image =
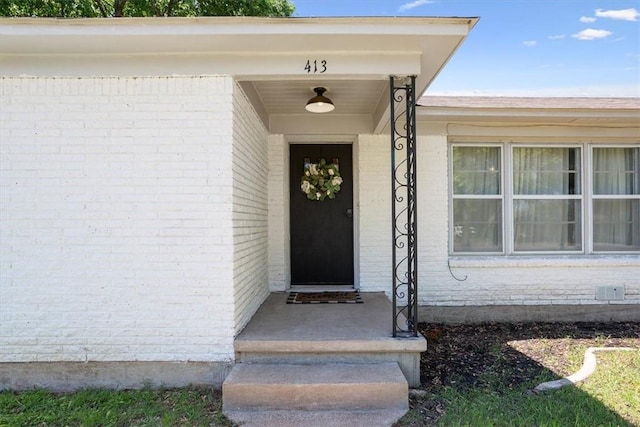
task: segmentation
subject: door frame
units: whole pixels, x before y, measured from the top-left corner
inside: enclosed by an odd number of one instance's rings
[[[286,139],[286,160],[285,165],[289,164],[290,145],[307,145],[311,144],[324,145],[336,144],[345,145],[350,145],[352,150],[353,200],[353,289],[360,289],[360,283],[359,279],[360,275],[359,266],[360,247],[359,230],[359,177],[357,165],[359,165],[357,137],[353,135],[330,135],[326,136],[316,135],[289,135]],[[285,182],[286,194],[286,206],[283,207],[287,213],[290,208],[291,187],[289,178]],[[285,266],[287,281],[286,288],[291,289],[291,265],[289,261]],[[287,230],[288,240],[288,244],[285,249],[290,255],[291,245],[290,234]],[[288,219],[286,225],[289,230],[291,226],[291,217],[287,215]],[[317,286],[306,285],[305,289],[318,288]]]

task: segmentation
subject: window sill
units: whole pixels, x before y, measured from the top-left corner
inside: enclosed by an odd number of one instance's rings
[[[538,255],[516,256],[469,256],[449,255],[449,263],[451,268],[484,268],[507,267],[513,268],[542,267],[596,267],[600,266],[607,267],[640,267],[640,256],[636,255]]]

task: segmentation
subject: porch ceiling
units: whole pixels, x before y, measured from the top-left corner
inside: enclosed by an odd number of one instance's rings
[[[239,82],[267,128],[271,133],[301,136],[320,136],[338,138],[356,134],[373,133],[378,121],[384,120],[389,101],[389,87],[388,76],[380,76],[376,79],[333,79],[329,77],[325,79],[292,80],[248,80]],[[321,86],[329,90],[324,94],[334,102],[335,110],[329,113],[319,114],[307,112],[305,106],[309,99],[314,96],[313,88]]]
[[[388,97],[388,82],[381,80],[321,80],[317,81],[258,81],[252,83],[260,98],[265,109],[271,114],[296,114],[305,113],[304,108],[308,99],[314,96],[313,88],[320,86],[327,88],[325,95],[335,103],[336,108],[332,114],[373,114],[378,103],[384,98]]]

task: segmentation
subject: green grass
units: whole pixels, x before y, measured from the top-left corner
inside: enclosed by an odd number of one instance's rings
[[[414,400],[409,414],[400,421],[399,426],[534,426],[543,427],[640,426],[640,351],[626,352],[596,352],[598,364],[594,374],[575,386],[568,386],[557,390],[538,393],[530,392],[539,383],[558,378],[552,372],[545,373],[526,384],[511,388],[503,384],[510,374],[497,368],[480,374],[482,386],[474,388],[457,387],[453,384],[446,384],[422,400]],[[586,347],[580,346],[571,353],[572,366],[579,370]],[[438,407],[440,416],[433,417],[433,407]],[[431,419],[425,418],[425,414],[432,414]]]
[[[578,386],[582,390],[628,420],[634,425],[640,426],[640,350],[631,352],[596,352],[598,365],[595,373]]]
[[[411,411],[400,421],[399,426],[532,426],[543,427],[640,426],[640,351],[627,352],[597,352],[598,367],[593,375],[575,387],[569,387],[537,394],[530,391],[539,383],[557,378],[550,370],[527,383],[511,386],[509,380],[510,374],[509,367],[499,356],[492,367],[481,374],[477,387],[462,387],[453,382],[428,391],[425,397],[412,398]],[[89,390],[66,394],[56,394],[40,390],[27,392],[0,392],[0,426],[105,426],[232,426],[221,413],[221,393],[203,388],[121,391]],[[585,346],[576,346],[569,356],[572,370],[580,367]]]
[[[497,394],[487,390],[474,390],[461,392],[453,388],[447,388],[443,393],[442,397],[447,403],[447,410],[444,416],[438,420],[438,425],[447,426],[596,426],[620,426],[631,425],[596,399],[591,398],[579,389],[573,388],[566,388],[545,394],[530,394],[525,390],[515,390],[502,394]]]
[[[155,390],[147,389],[132,391],[87,390],[68,394],[55,394],[41,390],[17,393],[13,392],[0,392],[0,426],[22,426],[26,427],[43,426],[103,426],[229,426],[233,425],[221,414],[221,397],[219,392],[214,392],[209,389],[188,388],[172,390]]]

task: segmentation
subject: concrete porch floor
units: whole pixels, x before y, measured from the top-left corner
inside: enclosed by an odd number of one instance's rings
[[[426,350],[427,343],[424,337],[410,338],[392,338],[392,309],[391,302],[384,293],[361,293],[364,304],[286,304],[287,293],[273,293],[267,298],[246,327],[235,340],[236,361],[242,363],[320,363],[356,363],[397,362],[411,387],[420,384],[419,354]]]

